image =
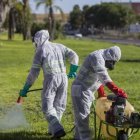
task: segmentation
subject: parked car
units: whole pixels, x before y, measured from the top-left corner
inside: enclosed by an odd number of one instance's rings
[[[81,33],[76,33],[75,36],[77,38],[82,38],[83,37]]]

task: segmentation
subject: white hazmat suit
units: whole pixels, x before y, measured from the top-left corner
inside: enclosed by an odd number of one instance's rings
[[[41,30],[36,33],[34,37],[34,41],[37,47],[33,62],[32,67],[26,81],[27,85],[32,85],[38,76],[40,71],[40,68],[42,68],[44,76],[43,88],[42,95],[42,109],[49,124],[49,132],[53,135],[55,135],[58,131],[63,130],[63,126],[60,123],[62,115],[66,108],[67,93],[68,81],[67,75],[66,72],[66,67],[65,65],[66,59],[69,59],[70,63],[75,65],[79,65],[78,64],[79,59],[77,54],[72,50],[61,44],[49,42],[49,34],[47,30]]]
[[[98,50],[91,53],[86,57],[84,62],[80,69],[78,74],[72,85],[72,90],[71,88],[72,94],[72,100],[74,109],[75,125],[75,140],[90,140],[92,139],[89,127],[89,120],[90,108],[92,104],[92,102],[95,98],[93,94],[96,91],[103,85],[105,85],[108,83],[112,83],[112,81],[107,71],[107,69],[105,66],[105,64],[106,60],[119,61],[119,60],[121,57],[121,51],[119,47],[117,46],[113,46],[115,47],[110,47],[112,48]],[[117,90],[116,94],[118,94],[118,88],[115,87]]]

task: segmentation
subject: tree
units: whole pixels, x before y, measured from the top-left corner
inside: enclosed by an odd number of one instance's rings
[[[0,1],[0,7],[2,3],[3,5],[3,10],[6,4],[7,5],[9,9],[7,12],[8,13],[5,25],[8,25],[8,39],[11,40],[13,39],[15,30],[16,28],[16,31],[19,30],[17,31],[23,34],[23,40],[25,40],[30,37],[30,33],[31,17],[30,8],[28,2],[28,0],[23,0],[23,2],[15,0],[4,0]],[[6,19],[6,16],[5,17]]]
[[[81,28],[82,24],[82,11],[80,9],[79,5],[74,5],[72,12],[70,12],[69,23],[72,25],[72,29],[76,30],[77,29]]]
[[[28,0],[23,0],[22,2],[15,0],[13,0],[13,2],[11,6],[10,5],[9,20],[9,33],[8,38],[11,39],[12,39],[14,34],[15,29],[15,27],[17,31],[17,27],[20,31],[20,34],[21,32],[23,36],[23,40],[26,40],[30,38],[30,31],[31,19],[31,15],[30,8],[28,2]]]
[[[3,24],[6,18],[6,16],[10,8],[9,6],[10,2],[9,0],[0,0],[0,29]]]
[[[14,7],[11,7],[9,13],[8,26],[8,39],[11,40],[12,40],[14,36],[15,22],[15,15],[16,11]]]
[[[54,0],[36,0],[37,2],[37,6],[36,4],[37,9],[40,5],[44,4],[42,5],[45,5],[46,11],[46,13],[48,9],[49,11],[48,15],[49,25],[49,29],[48,29],[50,33],[50,39],[53,40],[54,39],[55,27],[55,21],[54,10],[58,10],[61,14],[63,17],[63,12],[61,8],[58,6],[54,5]]]
[[[88,20],[89,24],[93,24],[95,27],[100,28],[122,28],[134,20],[133,18],[134,16],[132,15],[134,15],[131,9],[122,5],[118,3],[103,3],[99,5],[95,5],[91,7],[90,7],[86,14],[86,19]]]
[[[12,40],[14,36],[15,23],[16,19],[15,21],[15,15],[16,11],[15,7],[14,7],[17,1],[18,0],[11,0],[9,3],[10,11],[9,9],[8,18],[8,39],[11,40]]]
[[[81,24],[82,22],[80,33],[81,31],[82,35],[86,35],[90,34],[89,28],[90,28],[86,19],[86,14],[88,10],[90,7],[88,5],[84,5],[82,9],[82,19]]]
[[[136,22],[140,24],[140,15],[136,15]]]
[[[15,11],[14,5],[16,1],[17,0],[1,0],[0,3],[0,18],[1,22],[0,20],[1,23],[0,28],[2,26],[6,19],[7,16],[8,28],[8,39],[11,40],[13,38],[14,34],[15,21],[14,17]]]
[[[15,5],[16,12],[15,17],[16,25],[15,29],[16,27],[16,32],[19,33],[21,33],[22,35],[23,29],[23,25],[22,27],[23,23],[23,13],[22,15],[23,11],[23,3],[21,2],[17,2]]]
[[[31,14],[29,4],[29,0],[23,0],[23,6],[22,19],[23,17],[22,22],[22,26],[23,40],[29,39],[30,37],[30,31],[31,25],[30,27],[31,23]]]
[[[85,26],[87,26],[86,15],[87,12],[90,7],[88,5],[84,5],[82,11],[82,27]]]

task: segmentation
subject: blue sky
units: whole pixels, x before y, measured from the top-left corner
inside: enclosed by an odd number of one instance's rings
[[[101,3],[102,2],[117,2],[115,1],[122,2],[130,2],[128,1],[136,2],[140,2],[140,0],[55,0],[54,3],[56,5],[60,7],[62,8],[60,9],[62,9],[64,13],[70,13],[68,12],[72,11],[74,5],[78,4],[80,6],[81,10],[84,5],[89,5],[89,6]],[[45,9],[43,6],[40,6],[37,10],[36,8],[36,4],[35,0],[28,0],[30,1],[30,5],[33,13],[44,13]]]

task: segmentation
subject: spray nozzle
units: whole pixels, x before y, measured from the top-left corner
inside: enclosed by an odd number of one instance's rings
[[[19,104],[22,104],[23,102],[23,97],[19,96],[17,100],[18,105]]]

